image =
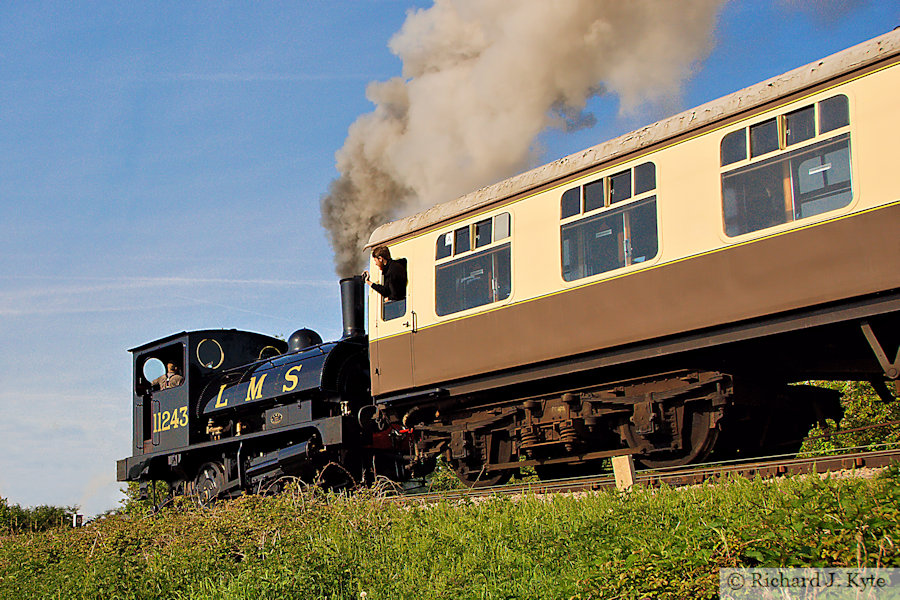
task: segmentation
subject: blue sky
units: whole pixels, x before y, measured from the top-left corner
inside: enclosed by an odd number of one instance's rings
[[[303,325],[317,330],[326,339],[341,335],[337,280],[328,243],[319,221],[319,200],[335,176],[334,153],[342,146],[350,123],[373,108],[365,96],[366,84],[400,75],[401,62],[386,46],[411,9],[430,7],[425,0],[312,0],[304,2],[5,2],[0,5],[0,496],[21,504],[78,504],[90,515],[116,506],[120,496],[114,461],[130,453],[130,347],[188,328],[238,328],[286,336]],[[712,52],[686,84],[676,112],[729,93],[886,32],[900,24],[900,5],[894,2],[820,2],[732,0],[720,12]],[[599,120],[595,127],[569,134],[553,131],[541,135],[544,163],[666,116],[657,109],[619,117],[616,97],[606,96],[590,103]]]

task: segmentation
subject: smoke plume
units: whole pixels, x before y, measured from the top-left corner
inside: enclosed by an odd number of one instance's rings
[[[387,221],[452,199],[533,166],[538,158],[534,142],[543,129],[554,127],[569,131],[593,126],[597,119],[584,109],[589,98],[606,93],[617,94],[623,114],[647,104],[659,104],[676,100],[696,61],[704,59],[712,47],[712,32],[722,0],[675,2],[668,0],[436,0],[431,8],[411,11],[400,31],[390,40],[389,47],[403,62],[402,77],[369,84],[366,97],[376,106],[373,112],[361,116],[350,126],[344,146],[335,154],[339,175],[321,201],[322,223],[329,232],[339,275],[358,274],[364,263],[363,248],[373,228]]]

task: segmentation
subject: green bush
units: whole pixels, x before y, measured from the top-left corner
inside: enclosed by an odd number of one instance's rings
[[[77,507],[57,507],[44,505],[30,508],[24,508],[17,504],[9,505],[7,499],[0,498],[0,535],[11,535],[26,532],[33,532],[44,531],[55,528],[72,526],[72,516],[78,511]]]
[[[801,455],[828,454],[858,448],[874,450],[886,447],[896,447],[900,442],[900,428],[897,424],[858,431],[847,431],[881,423],[900,421],[900,401],[896,400],[888,403],[882,401],[868,382],[810,382],[816,385],[841,391],[844,415],[839,424],[829,419],[826,427],[815,426],[810,432],[801,449]]]

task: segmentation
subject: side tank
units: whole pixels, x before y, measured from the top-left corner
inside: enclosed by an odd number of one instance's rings
[[[287,354],[263,359],[250,364],[227,370],[209,381],[201,394],[197,417],[208,422],[207,429],[212,438],[270,429],[337,415],[355,415],[362,406],[371,403],[367,351],[367,340],[363,326],[363,284],[360,276],[341,280],[343,335],[340,341],[323,343],[316,333],[304,328],[292,334]],[[286,409],[269,414],[269,410],[277,407]]]
[[[201,396],[199,417],[216,420],[228,416],[252,415],[278,404],[309,401],[323,401],[329,404],[343,405],[344,411],[368,401],[367,368],[365,362],[365,346],[355,341],[341,341],[318,344],[311,347],[230,370],[209,382]]]

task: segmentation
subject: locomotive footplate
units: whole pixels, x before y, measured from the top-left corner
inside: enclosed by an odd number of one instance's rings
[[[174,480],[179,477],[170,465],[170,457],[177,455],[181,457],[177,464],[202,464],[223,456],[236,457],[241,451],[246,458],[254,448],[259,448],[262,453],[275,453],[296,446],[296,442],[308,442],[315,437],[317,441],[315,447],[320,450],[327,450],[329,446],[340,447],[349,439],[354,439],[359,428],[355,418],[349,415],[338,415],[278,429],[279,439],[285,442],[279,447],[272,447],[271,431],[263,431],[199,443],[188,447],[135,456],[117,461],[117,481],[135,481],[149,479]],[[291,451],[276,459],[276,467],[296,463],[298,457]],[[267,470],[259,467],[258,472]]]

